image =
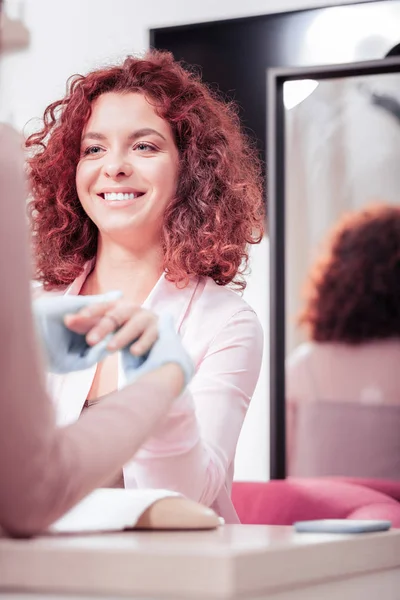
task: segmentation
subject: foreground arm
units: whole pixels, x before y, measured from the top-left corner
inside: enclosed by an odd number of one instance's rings
[[[38,355],[32,319],[29,281],[31,274],[25,218],[25,191],[22,179],[22,165],[18,138],[12,130],[3,126],[0,130],[0,274],[2,289],[0,297],[0,330],[2,334],[0,362],[0,526],[12,533],[25,535],[35,533],[47,527],[87,494],[113,476],[134,454],[160,419],[168,410],[183,387],[183,373],[176,364],[167,364],[140,379],[138,383],[110,396],[74,424],[63,429],[56,428],[52,405],[45,390],[43,366]],[[147,408],[146,412],[140,409],[145,401]]]

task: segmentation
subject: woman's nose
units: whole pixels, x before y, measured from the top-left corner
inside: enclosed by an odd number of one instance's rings
[[[116,157],[112,158],[110,157],[108,161],[105,165],[105,172],[106,176],[113,178],[120,177],[118,176],[124,177],[128,177],[132,174],[133,170],[131,163],[121,157]]]

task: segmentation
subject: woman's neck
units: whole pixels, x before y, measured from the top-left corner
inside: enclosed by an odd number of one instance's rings
[[[135,252],[130,249],[113,244],[99,241],[95,264],[93,269],[85,282],[81,292],[85,295],[94,294],[101,294],[113,290],[121,290],[124,298],[140,305],[144,302],[162,274],[162,254],[160,248],[153,247],[146,251]]]

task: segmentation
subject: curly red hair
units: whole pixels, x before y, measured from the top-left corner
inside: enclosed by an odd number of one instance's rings
[[[312,340],[320,342],[337,342],[357,344],[379,339],[400,337],[400,207],[385,205],[372,205],[360,211],[346,214],[334,228],[328,238],[326,251],[322,254],[311,271],[306,288],[306,306],[300,317],[300,323],[307,327]]]
[[[79,201],[75,186],[75,174],[80,152],[81,134],[90,116],[92,102],[105,92],[141,92],[154,103],[158,114],[172,126],[180,157],[180,170],[176,195],[166,209],[162,234],[164,254],[164,269],[170,281],[184,285],[192,275],[212,277],[219,286],[231,283],[242,290],[246,286],[243,276],[248,264],[248,244],[258,243],[262,239],[264,219],[261,165],[255,146],[241,129],[235,106],[222,100],[201,82],[199,75],[175,62],[170,52],[148,51],[143,58],[129,57],[120,65],[94,71],[85,76],[77,75],[70,79],[66,96],[48,106],[44,113],[42,129],[28,138],[25,145],[32,150],[27,164],[32,193],[29,209],[32,225],[37,277],[47,290],[67,285],[80,274],[85,263],[96,256],[97,242],[97,228],[84,211]]]

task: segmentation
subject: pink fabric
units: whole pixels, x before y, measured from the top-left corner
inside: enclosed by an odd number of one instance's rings
[[[162,276],[143,305],[158,313],[165,311],[171,312],[185,345],[196,365],[196,374],[188,389],[176,403],[161,425],[124,468],[125,488],[163,488],[179,492],[190,498],[210,506],[229,523],[239,522],[230,498],[236,447],[243,421],[260,372],[263,341],[262,328],[253,310],[233,291],[218,285],[210,278],[192,279],[188,287],[180,290]],[[65,425],[75,422],[79,417],[94,377],[96,367],[85,371],[62,376],[49,376],[50,391],[56,406],[58,425]],[[78,294],[91,268],[89,263],[83,273],[65,293]],[[143,403],[143,414],[148,407]]]
[[[312,476],[336,475],[372,478],[400,479],[400,339],[394,339],[353,346],[334,343],[308,343],[301,346],[288,358],[286,366],[287,430],[288,436],[288,471],[291,475]]]
[[[400,339],[377,341],[356,346],[334,343],[308,343],[300,345],[288,358],[286,364],[287,376],[286,380],[288,400],[298,403],[327,400],[369,404],[400,405]]]
[[[232,498],[240,520],[244,524],[290,525],[296,521],[303,520],[333,518],[344,519],[348,518],[357,519],[387,519],[391,521],[393,527],[400,527],[400,504],[390,497],[382,493],[359,484],[345,481],[325,479],[302,479],[290,478],[286,480],[276,480],[265,483],[257,482],[234,482],[232,492]]]
[[[375,478],[400,480],[400,406],[381,405],[377,406],[342,402],[324,401],[298,404],[296,415],[296,430],[292,441],[293,446],[289,469],[289,475],[299,477],[341,476]]]

